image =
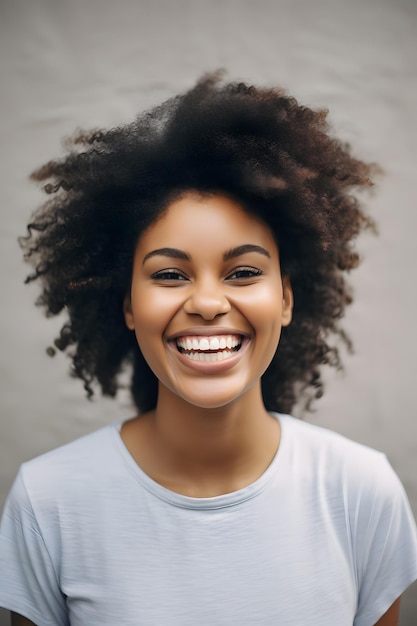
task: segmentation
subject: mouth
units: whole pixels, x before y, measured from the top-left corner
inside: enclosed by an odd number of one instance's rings
[[[178,351],[187,358],[194,361],[213,362],[227,360],[236,354],[241,348],[243,340],[243,335],[230,334],[228,335],[202,336],[192,335],[180,336],[175,339],[175,344]]]

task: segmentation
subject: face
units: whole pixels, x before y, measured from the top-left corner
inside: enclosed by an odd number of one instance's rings
[[[138,343],[143,355],[159,381],[160,392],[172,394],[197,407],[214,408],[226,405],[243,396],[255,385],[260,385],[260,379],[276,351],[282,327],[290,324],[293,299],[289,282],[281,277],[278,250],[271,231],[262,221],[250,215],[237,203],[222,195],[201,196],[190,192],[173,201],[162,215],[140,236],[135,253],[130,297],[125,300],[125,317],[128,328],[135,331]]]

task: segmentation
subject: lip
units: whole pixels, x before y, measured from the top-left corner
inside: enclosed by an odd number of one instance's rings
[[[213,332],[207,333],[208,329],[204,329],[204,333],[197,333],[195,328],[189,331],[183,331],[170,336],[168,342],[168,347],[170,351],[177,360],[188,369],[203,374],[215,374],[227,371],[235,366],[244,356],[250,344],[250,339],[247,335],[240,332],[232,331],[229,328],[226,333],[224,328],[221,332],[218,328]],[[181,353],[177,348],[175,338],[189,334],[211,336],[221,334],[230,334],[239,335],[243,338],[240,349],[224,360],[214,361],[203,361],[193,360]]]
[[[237,335],[244,338],[242,339],[249,338],[249,333],[239,330],[235,328],[219,327],[206,327],[197,327],[187,328],[167,336],[165,341],[171,342],[175,341],[178,337],[193,336],[204,336]]]

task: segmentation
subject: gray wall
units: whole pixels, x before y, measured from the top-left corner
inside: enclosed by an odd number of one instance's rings
[[[377,195],[369,200],[380,225],[380,238],[364,237],[359,247],[368,260],[352,277],[358,301],[350,310],[345,323],[356,341],[356,356],[347,358],[345,375],[329,375],[328,391],[310,419],[386,452],[401,478],[417,514],[417,427],[415,417],[415,378],[417,354],[416,311],[416,203],[417,3],[411,0],[121,0],[2,0],[0,4],[0,50],[2,98],[0,192],[1,212],[1,347],[0,506],[22,461],[132,412],[126,400],[86,402],[80,383],[67,377],[68,360],[60,353],[53,361],[44,354],[62,320],[45,320],[32,303],[37,289],[22,284],[26,271],[15,238],[24,232],[29,213],[39,202],[41,194],[26,181],[29,171],[61,151],[60,139],[78,127],[108,126],[131,120],[137,111],[192,85],[201,72],[225,66],[231,79],[240,78],[262,84],[282,84],[301,100],[313,106],[328,105],[337,133],[354,144],[362,157],[379,161],[387,172]],[[401,626],[417,624],[417,587],[409,590],[403,602]]]

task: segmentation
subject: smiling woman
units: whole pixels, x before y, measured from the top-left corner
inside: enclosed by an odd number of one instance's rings
[[[0,604],[13,612],[13,624],[170,626],[278,624],[282,626],[396,626],[400,595],[417,576],[417,543],[415,525],[403,488],[383,454],[288,416],[296,401],[308,406],[323,393],[319,367],[341,364],[334,338],[348,341],[339,321],[352,298],[343,274],[358,265],[353,242],[362,229],[373,225],[353,192],[369,185],[373,168],[356,159],[329,133],[324,113],[303,107],[279,89],[256,89],[243,84],[222,85],[214,75],[201,80],[194,89],[141,116],[133,125],[76,136],[73,149],[62,161],[52,161],[33,174],[53,197],[35,215],[22,245],[35,270],[28,280],[40,279],[43,290],[38,302],[53,316],[65,309],[68,317],[55,346],[71,355],[74,374],[83,380],[88,396],[97,381],[105,395],[116,395],[120,369],[132,367],[131,390],[138,414],[24,464],[9,495],[0,532]]]
[[[143,233],[139,240],[134,257],[131,292],[124,302],[127,327],[135,331],[140,350],[159,382],[158,406],[164,397],[169,408],[178,396],[196,406],[208,408],[220,407],[232,402],[249,403],[252,395],[256,395],[256,414],[262,406],[260,380],[275,354],[282,327],[291,321],[292,291],[288,280],[282,280],[277,246],[271,231],[261,220],[250,215],[235,202],[221,194],[199,195],[190,192],[169,204],[162,216]]]

